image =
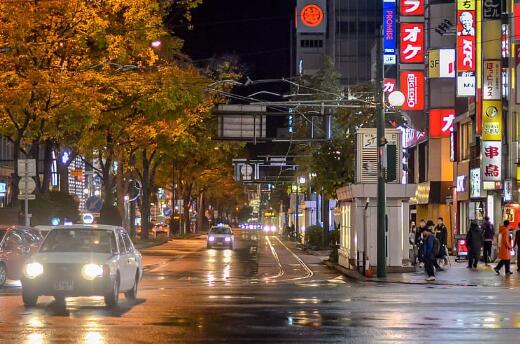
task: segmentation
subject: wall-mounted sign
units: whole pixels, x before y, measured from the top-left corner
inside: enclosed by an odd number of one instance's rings
[[[475,72],[461,72],[463,73],[458,73],[457,78],[457,96],[459,97],[476,96],[476,76]]]
[[[383,4],[383,36],[384,40],[383,44],[384,54],[384,65],[391,65],[396,64],[396,5],[395,0],[385,0]]]
[[[503,197],[505,202],[510,202],[512,199],[512,181],[510,180],[505,180],[504,183],[504,193]]]
[[[492,61],[483,61],[483,79],[482,96],[484,100],[501,100],[501,66],[500,61],[496,60]]]
[[[397,84],[397,80],[392,78],[386,78],[384,79],[383,88],[383,92],[386,94],[384,95],[388,95],[396,90]]]
[[[402,136],[403,148],[408,148],[414,146],[424,138],[425,138],[425,133],[414,129],[413,128],[409,128],[399,127],[401,130],[403,134]]]
[[[451,133],[453,130],[453,124],[455,117],[455,109],[431,109],[429,116],[429,137],[431,138],[450,137]]]
[[[482,140],[488,141],[492,140],[501,141],[502,139],[502,103],[503,102],[499,101],[483,100],[482,127]]]
[[[400,71],[400,80],[401,90],[405,97],[405,102],[402,107],[403,110],[413,111],[424,110],[424,71]]]
[[[325,33],[326,31],[327,16],[326,9],[326,0],[298,0],[296,10],[296,27],[298,33]]]
[[[501,17],[501,0],[483,0],[483,15],[484,19],[500,19]]]
[[[479,168],[475,168],[477,169],[471,169],[470,172],[470,198],[477,198],[481,197],[481,176],[480,172],[481,172]]]
[[[430,78],[451,78],[455,77],[455,49],[437,49],[435,50],[430,50],[429,53],[428,69]]]
[[[424,23],[400,23],[400,59],[401,63],[424,63]]]
[[[502,159],[502,145],[501,141],[482,141],[482,181],[501,181]]]
[[[520,45],[516,45],[514,51],[515,49],[515,79],[516,91],[515,89],[516,97],[516,104],[520,104],[520,87],[518,87],[520,84]],[[519,9],[520,12],[520,6],[518,9]],[[520,27],[517,29],[520,30]],[[520,26],[520,21],[519,24]]]
[[[466,176],[462,175],[463,176],[457,176],[456,181],[456,192],[462,193],[466,191]]]
[[[424,0],[400,0],[400,15],[403,16],[420,16],[424,15]]]

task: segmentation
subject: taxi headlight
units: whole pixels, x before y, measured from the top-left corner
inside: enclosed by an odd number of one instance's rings
[[[264,231],[267,232],[270,230],[269,226],[267,225],[266,224],[263,228]]]
[[[224,241],[225,239],[225,242],[231,242],[231,237],[225,237]]]
[[[94,280],[95,278],[103,276],[103,268],[101,265],[93,264],[87,264],[85,265],[84,265],[81,272],[83,277],[88,280]]]
[[[215,241],[215,237],[213,236],[209,236],[208,239],[208,241],[212,242]]]
[[[276,226],[272,225],[270,228],[270,229],[272,232],[276,232]]]
[[[44,270],[43,265],[37,262],[32,262],[27,264],[26,263],[24,270],[24,274],[27,278],[32,279],[33,279],[43,274]]]

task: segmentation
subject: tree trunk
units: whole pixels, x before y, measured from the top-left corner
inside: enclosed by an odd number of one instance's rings
[[[43,194],[48,193],[50,185],[50,181],[52,172],[52,158],[53,144],[51,140],[46,140],[45,143],[44,159],[43,164],[44,165],[43,176],[42,184],[40,192],[41,193]]]
[[[197,227],[197,231],[203,231],[204,229],[203,227],[204,223],[203,218],[204,214],[204,210],[205,204],[204,206],[205,200],[204,193],[202,190],[199,195],[199,200],[197,210],[198,210]]]
[[[329,199],[325,193],[323,193],[322,196],[322,207],[323,229],[323,243],[324,247],[328,247],[329,229],[330,225],[329,220]]]
[[[20,179],[18,175],[18,161],[20,158],[20,153],[21,143],[20,139],[16,139],[13,144],[13,156],[14,172],[11,179],[11,191],[12,189],[11,198],[11,204],[13,208],[18,208],[20,204],[18,197],[19,191],[18,184]]]
[[[141,233],[141,237],[145,240],[149,238],[150,220],[150,196],[149,173],[149,162],[147,158],[146,149],[144,149],[142,153],[142,181],[141,179],[142,187],[141,192],[142,190],[141,211],[141,224],[142,228]]]
[[[117,161],[117,172],[115,176],[116,191],[117,201],[117,206],[119,211],[123,216],[123,222],[125,225],[127,221],[125,211],[125,196],[128,192],[128,181],[124,177],[125,172],[123,167],[123,163],[122,154],[119,154]]]

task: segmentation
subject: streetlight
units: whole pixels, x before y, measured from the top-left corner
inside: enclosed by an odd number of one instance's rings
[[[403,105],[405,101],[405,96],[402,92],[395,90],[397,91],[394,91],[388,95],[388,101],[391,106],[395,107],[399,107]]]
[[[157,48],[161,46],[162,42],[160,40],[156,40],[152,42],[151,45],[153,48]]]

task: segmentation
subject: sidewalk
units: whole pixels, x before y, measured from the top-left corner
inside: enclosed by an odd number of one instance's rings
[[[368,282],[387,283],[418,284],[448,285],[455,286],[468,286],[495,287],[516,288],[520,287],[520,273],[516,272],[517,267],[516,264],[511,265],[511,270],[515,274],[505,277],[503,270],[499,276],[492,270],[496,264],[487,267],[480,263],[477,270],[466,268],[467,261],[455,262],[453,257],[451,257],[451,267],[447,267],[445,271],[436,272],[436,280],[432,282],[424,281],[426,277],[422,268],[417,268],[416,272],[408,273],[389,273],[386,278],[365,278],[360,274],[352,270],[342,272],[352,278]],[[329,262],[328,267],[334,268]]]

